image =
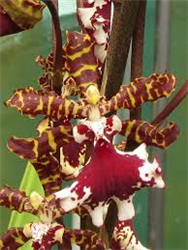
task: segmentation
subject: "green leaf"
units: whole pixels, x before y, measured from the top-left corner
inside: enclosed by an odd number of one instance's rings
[[[42,195],[44,195],[43,189],[37,174],[35,170],[31,164],[29,163],[28,162],[23,178],[19,188],[26,191],[29,196],[33,190],[34,191],[35,191]],[[9,228],[14,227],[21,227],[30,222],[38,221],[38,219],[36,216],[26,213],[19,214],[19,213],[15,211],[13,212],[12,212],[9,224]],[[30,241],[23,246],[24,247],[19,248],[19,250],[33,250],[33,249],[30,245]]]

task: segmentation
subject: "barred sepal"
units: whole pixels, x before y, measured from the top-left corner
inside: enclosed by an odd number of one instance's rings
[[[79,104],[72,100],[69,100],[58,95],[53,92],[49,93],[48,94],[41,90],[37,91],[30,87],[31,88],[21,89],[17,89],[14,93],[12,97],[7,101],[5,103],[6,106],[11,107],[17,108],[20,112],[21,114],[25,114],[29,116],[31,119],[37,116],[38,115],[44,115],[54,121],[61,121],[68,117],[70,118],[73,117],[77,117],[81,118],[82,117],[81,113],[82,113],[83,106]]]
[[[40,137],[26,139],[13,137],[8,141],[8,148],[13,152],[20,156],[22,158],[27,159],[33,161],[45,157],[51,153],[55,153],[59,148],[63,146],[67,143],[72,139],[72,127],[69,123],[68,125],[61,125],[57,127],[54,127],[46,129],[38,136]]]
[[[144,248],[138,239],[133,226],[133,219],[131,219],[129,220],[122,221],[118,220],[114,229],[113,236],[111,243],[111,248],[114,250],[123,250],[128,249],[143,250],[147,250],[145,247]]]
[[[66,80],[71,76],[74,80],[77,86],[73,89],[77,94],[84,93],[89,85],[93,84],[97,86],[99,81],[100,73],[98,69],[99,64],[94,54],[94,45],[89,35],[83,33],[68,31],[66,33],[67,43],[63,46],[62,51],[62,66],[63,64],[62,73],[62,82],[66,85]],[[40,77],[38,82],[44,91],[49,92],[52,88],[53,66],[53,55],[51,52],[46,60],[42,56],[36,57],[36,62],[43,68],[44,72],[42,76]]]
[[[55,192],[60,190],[62,186],[62,175],[60,166],[59,162],[55,156],[49,154],[48,156],[33,162],[31,160],[32,165],[33,165],[37,172],[42,185],[44,189],[44,191],[46,195],[47,196]]]
[[[125,85],[121,86],[119,92],[108,101],[103,105],[105,106],[101,106],[101,111],[103,114],[108,113],[108,112],[117,110],[119,108],[126,108],[130,110],[132,110],[149,101],[155,101],[160,98],[165,97],[169,97],[171,93],[175,90],[176,80],[174,76],[174,75],[168,73],[160,74],[155,73],[148,77],[149,78],[143,77],[137,78],[132,82],[128,85]]]
[[[28,197],[24,191],[19,191],[21,190],[14,189],[9,186],[5,185],[4,187],[0,188],[0,205],[8,208],[11,210],[15,210],[21,213],[22,212],[27,212],[35,214],[35,212],[30,203],[29,197]]]
[[[64,47],[66,58],[66,60],[65,67],[70,76],[73,77],[81,93],[85,93],[88,86],[92,84],[97,86],[98,81],[99,83],[99,78],[100,74],[98,68],[98,63],[94,54],[94,45],[89,35],[83,33],[67,31],[66,35],[67,37],[67,42]]]
[[[62,179],[62,174],[59,162],[55,156],[56,152],[58,152],[61,147],[66,145],[72,138],[72,126],[69,124],[65,125],[61,125],[57,127],[50,128],[43,130],[38,138],[21,139],[13,137],[8,141],[8,146],[11,151],[15,153],[20,157],[29,160],[35,168],[37,172],[43,186],[46,195],[50,194],[61,189]]]
[[[179,134],[179,129],[177,124],[170,122],[166,127],[162,128],[161,128],[157,125],[153,125],[147,122],[140,120],[124,120],[126,121],[122,121],[122,129],[120,133],[121,135],[125,136],[125,138],[129,140],[130,139],[135,141],[138,143],[146,143],[147,145],[151,145],[156,146],[160,148],[166,148],[171,144],[178,138]]]
[[[105,249],[105,245],[104,244],[98,235],[98,234],[92,231],[88,230],[69,229],[68,229],[66,229],[63,237],[65,241],[67,239],[69,239],[73,245],[74,244],[75,244],[85,249],[86,250],[99,250],[97,249],[103,250]]]
[[[36,0],[1,0],[0,3],[0,5],[9,16],[20,28],[24,30],[33,28],[34,25],[42,19],[42,11],[46,5],[41,2],[42,1]]]
[[[29,238],[25,236],[23,232],[23,228],[12,228],[8,230],[4,235],[0,237],[0,249],[3,250],[16,250],[20,247],[24,245],[29,239]]]

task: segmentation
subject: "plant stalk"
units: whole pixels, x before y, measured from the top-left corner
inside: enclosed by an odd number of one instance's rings
[[[52,86],[55,92],[60,93],[62,84],[62,37],[59,18],[58,12],[58,8],[55,7],[58,6],[58,1],[56,0],[52,1],[54,0],[40,0],[45,3],[49,10],[51,14],[53,26],[53,32],[54,42],[53,51],[54,61],[54,65],[53,72],[54,70],[53,81],[53,86]]]
[[[105,67],[107,72],[105,73],[107,77],[105,85],[106,85],[106,96],[108,100],[111,97],[116,94],[119,88],[123,82],[124,74],[128,56],[131,40],[133,33],[137,13],[139,4],[138,0],[134,1],[130,0],[114,0],[114,14],[113,19],[112,30],[110,38],[109,47],[107,54],[106,64]]]
[[[159,114],[151,123],[152,124],[161,124],[172,112],[182,101],[187,95],[188,93],[188,80],[186,80],[184,84],[172,99],[166,106]]]
[[[140,77],[141,77],[143,73],[143,60],[144,40],[144,34],[145,22],[146,4],[146,0],[145,0],[140,1],[140,2],[138,11],[135,25],[132,42],[132,47],[131,66],[131,83],[135,78]],[[141,108],[138,108],[130,112],[130,119],[140,119],[141,117]]]

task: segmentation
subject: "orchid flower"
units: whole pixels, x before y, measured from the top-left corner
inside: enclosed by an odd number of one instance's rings
[[[67,229],[62,225],[54,221],[54,219],[61,216],[63,214],[63,210],[61,210],[60,206],[57,206],[57,202],[54,203],[54,195],[47,197],[49,198],[44,198],[35,192],[31,193],[31,195],[27,196],[24,191],[16,190],[8,186],[6,186],[0,189],[0,204],[9,208],[9,209],[18,211],[20,213],[25,212],[33,214],[39,217],[39,221],[26,224],[23,228],[12,228],[7,231],[0,239],[0,246],[2,250],[15,250],[25,244],[28,240],[32,239],[32,247],[36,250],[50,250],[54,244],[61,243],[68,238],[71,242],[87,249],[104,249],[104,245],[96,233],[88,230],[77,230]]]
[[[21,213],[26,212],[39,216],[40,220],[39,222],[29,223],[23,228],[11,228],[1,237],[0,241],[1,249],[9,249],[13,250],[16,249],[24,244],[31,238],[33,239],[32,246],[36,249],[50,249],[50,247],[58,241],[62,241],[62,236],[64,232],[64,227],[56,222],[53,222],[53,217],[61,210],[55,210],[56,208],[53,209],[53,205],[49,206],[49,202],[34,192],[28,197],[24,191],[15,190],[8,186],[6,186],[0,189],[0,204],[7,207],[12,210],[15,210]]]
[[[43,115],[53,121],[57,122],[61,122],[66,119],[70,120],[72,118],[84,119],[94,121],[104,119],[103,117],[110,112],[115,111],[119,108],[126,108],[130,110],[138,107],[142,104],[148,101],[155,101],[160,98],[169,96],[174,91],[176,82],[175,77],[166,72],[165,74],[154,74],[147,78],[142,77],[137,79],[129,85],[122,86],[117,94],[107,101],[100,94],[98,88],[94,85],[89,85],[86,91],[82,88],[82,92],[86,95],[79,101],[75,101],[51,92],[37,91],[31,88],[16,90],[11,99],[6,102],[7,106],[16,108],[23,114],[27,114],[31,119],[38,115]],[[147,122],[143,122],[144,126],[141,126],[141,121],[129,122],[129,128],[126,127],[127,121],[122,121],[123,127],[119,134],[129,135],[139,143],[144,142],[163,148],[169,145],[177,138],[178,134],[177,125],[171,123],[165,128],[161,129],[156,125],[148,124]],[[142,137],[135,136],[135,132],[139,135],[139,129],[141,129]],[[171,137],[168,135],[167,131],[174,131]],[[147,132],[149,127],[152,128],[153,134]],[[158,137],[160,141],[156,140],[156,133],[158,133]],[[169,140],[166,146],[165,140]]]
[[[111,246],[128,249],[133,246],[137,249],[144,249],[138,240],[133,227],[133,222],[135,214],[132,200],[135,192],[144,187],[155,187],[164,188],[164,182],[161,175],[161,169],[155,159],[153,163],[149,163],[147,159],[146,144],[142,144],[137,149],[132,152],[124,152],[120,151],[112,145],[111,140],[115,134],[119,133],[132,138],[139,143],[146,142],[150,145],[154,145],[163,148],[167,147],[171,143],[177,138],[178,130],[176,125],[169,124],[166,128],[161,129],[154,125],[141,121],[134,120],[122,121],[115,115],[106,118],[104,114],[116,109],[120,107],[132,109],[147,101],[154,101],[160,97],[169,96],[174,89],[175,85],[175,79],[173,75],[167,74],[160,75],[154,74],[148,78],[139,78],[127,86],[122,86],[119,92],[107,102],[100,94],[98,88],[94,85],[90,85],[84,93],[83,98],[80,94],[80,101],[74,101],[67,97],[63,97],[52,92],[36,91],[33,89],[16,90],[12,98],[6,102],[6,106],[16,107],[21,113],[26,114],[33,118],[39,114],[43,114],[47,118],[60,124],[57,127],[47,128],[41,131],[38,138],[22,139],[13,137],[8,141],[8,148],[21,157],[31,161],[38,173],[44,188],[46,195],[53,194],[55,203],[60,204],[61,210],[65,213],[78,209],[84,210],[84,213],[89,213],[92,218],[94,225],[101,226],[104,222],[107,211],[111,200],[115,201],[118,207],[118,220],[115,229]],[[75,180],[71,186],[60,191],[62,179],[70,179]],[[85,165],[85,155],[88,143],[93,146],[91,154]],[[71,118],[81,118],[77,125],[73,126],[70,122]],[[61,149],[62,160],[60,163],[56,154]],[[129,230],[132,236],[129,241],[130,234],[126,234],[122,237],[123,230]],[[72,144],[76,152],[76,157],[70,154]],[[169,136],[169,131],[173,132],[173,135]],[[76,165],[73,164],[76,158]]]

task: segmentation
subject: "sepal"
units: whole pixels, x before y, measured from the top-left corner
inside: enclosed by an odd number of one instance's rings
[[[148,77],[143,77],[137,78],[132,82],[128,85],[124,85],[120,87],[120,89],[117,94],[104,104],[104,106],[101,105],[101,109],[102,114],[106,114],[106,113],[114,111],[120,108],[125,108],[131,110],[137,108],[141,105],[148,101],[153,102],[163,97],[169,97],[171,94],[175,89],[176,83],[176,79],[174,75],[168,73],[160,74],[155,73]]]
[[[20,212],[18,213],[26,212],[34,214],[36,213],[32,206],[31,205],[29,196],[27,196],[25,192],[20,190],[11,188],[11,187],[7,185],[1,188],[0,189],[0,205],[9,208],[10,210],[14,210]]]
[[[63,121],[72,118],[82,118],[82,112],[84,107],[76,102],[72,100],[66,99],[68,98],[63,98],[59,95],[58,95],[54,92],[47,93],[41,90],[34,90],[33,88],[29,87],[30,88],[22,89],[18,89],[16,90],[11,98],[4,103],[8,107],[13,107],[19,110],[21,114],[25,114],[29,116],[30,119],[34,118],[38,115],[43,115],[49,118],[53,121]]]
[[[23,232],[23,228],[10,228],[5,234],[0,237],[0,249],[3,250],[16,250],[20,247],[24,245],[30,238],[27,237]]]
[[[171,145],[177,138],[178,140],[179,132],[179,128],[177,124],[172,122],[167,124],[165,127],[161,128],[157,125],[151,124],[142,120],[125,120],[123,121],[122,122],[122,129],[120,133],[121,135],[125,136],[126,141],[127,140],[133,140],[137,143],[144,143],[164,149]]]

